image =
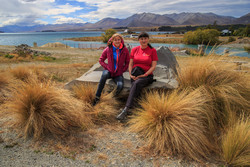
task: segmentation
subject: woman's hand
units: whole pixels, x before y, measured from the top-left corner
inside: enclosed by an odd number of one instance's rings
[[[130,75],[131,79],[136,80],[136,76]]]
[[[140,75],[136,77],[136,80],[143,77],[146,77],[144,74],[142,75]]]
[[[144,75],[140,75],[136,77],[137,76],[130,75],[131,79],[136,80],[143,77],[147,77]]]

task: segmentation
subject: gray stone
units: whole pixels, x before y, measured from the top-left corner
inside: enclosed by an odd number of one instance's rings
[[[127,42],[125,45],[127,48],[130,54],[132,48],[131,45],[130,46]]]
[[[156,79],[156,82],[152,82],[154,83],[147,87],[150,88],[162,88],[173,89],[178,87],[178,83],[176,79],[177,71],[178,64],[175,57],[171,51],[166,47],[161,47],[157,49],[158,58],[159,60],[157,64],[156,68],[154,72],[154,79]],[[92,66],[92,68],[80,77],[66,84],[65,87],[66,89],[70,89],[75,85],[82,83],[99,83],[101,75],[102,75],[103,67],[102,67],[99,63],[99,62]],[[129,73],[128,71],[123,74],[124,78],[124,89],[130,90],[131,85]],[[106,83],[108,85],[114,86],[114,81],[113,83],[112,79],[108,79]]]
[[[198,45],[198,49],[200,53],[200,54],[204,54],[205,49],[205,45],[201,44]]]
[[[169,49],[169,48],[165,46],[162,46],[156,49],[158,57],[158,60],[157,65],[162,65],[168,67],[166,68],[170,68],[175,72],[173,73],[177,74],[177,69],[179,66],[177,61],[174,55]]]

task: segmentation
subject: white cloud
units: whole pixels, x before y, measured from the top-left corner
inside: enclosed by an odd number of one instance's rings
[[[85,23],[82,19],[70,17],[60,16],[53,16],[55,17],[51,17],[57,19],[55,22],[55,24],[71,23]]]
[[[60,5],[55,8],[52,8],[47,11],[44,11],[44,14],[51,15],[66,14],[72,13],[78,10],[82,10],[83,8],[79,6],[77,6],[75,7],[67,3],[66,5]]]
[[[220,15],[235,16],[239,17],[250,12],[250,4],[249,0],[242,0],[238,1],[234,0],[212,0],[208,1],[202,0],[146,0],[140,1],[130,0],[66,0],[62,1],[50,0],[0,0],[0,10],[0,26],[15,24],[22,25],[32,25],[40,23],[51,23],[51,17],[59,15],[63,15],[65,17],[58,18],[54,23],[64,22],[68,20],[70,22],[82,22],[82,20],[91,22],[95,22],[106,17],[121,18],[126,18],[136,13],[149,12],[159,14],[166,14],[186,12],[199,12],[203,13],[208,12],[212,12]],[[78,1],[77,5],[71,5]],[[69,3],[62,4],[62,2],[67,2]],[[60,1],[60,5],[56,4]]]
[[[5,4],[0,6],[0,26],[11,25],[32,25],[40,23],[44,23],[44,21],[38,20],[47,17],[45,16],[50,16],[62,14],[68,14],[73,13],[79,10],[82,10],[83,8],[79,6],[73,6],[67,3],[68,4],[62,5],[57,5],[56,7],[55,0],[4,0],[0,0],[0,4]]]

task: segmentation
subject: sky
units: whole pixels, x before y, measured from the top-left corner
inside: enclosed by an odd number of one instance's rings
[[[26,25],[49,24],[78,23],[84,23],[89,22],[94,23],[106,17],[117,18],[123,19],[133,15],[133,14],[147,12],[147,13],[164,14],[168,14],[185,12],[196,13],[196,12],[205,13],[211,12],[219,15],[228,16],[232,16],[237,18],[250,12],[250,0],[0,0],[0,27],[8,25]]]

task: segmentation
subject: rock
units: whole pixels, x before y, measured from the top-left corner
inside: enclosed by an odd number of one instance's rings
[[[154,84],[149,85],[148,88],[162,88],[173,89],[178,87],[178,83],[176,79],[177,73],[177,67],[179,66],[173,53],[166,47],[161,46],[163,47],[158,48],[157,51],[159,61],[158,62],[156,68],[154,72],[154,78],[157,81],[152,83]],[[66,89],[70,89],[75,85],[82,83],[99,83],[101,75],[102,75],[103,67],[102,67],[99,63],[99,62],[92,66],[92,68],[80,77],[68,83],[64,86]],[[130,90],[131,85],[129,73],[128,71],[123,74],[124,78],[124,89]],[[108,79],[106,83],[107,84],[113,86],[114,86],[114,83],[112,79]]]
[[[202,56],[205,52],[205,45],[201,44],[198,45],[198,50]]]
[[[130,54],[132,48],[131,45],[130,45],[126,43],[125,45],[127,48]]]
[[[229,54],[229,49],[227,48],[224,49],[224,54]]]
[[[171,68],[175,73],[176,75],[177,73],[177,67],[179,67],[178,63],[174,55],[170,50],[169,48],[165,46],[162,46],[156,49],[158,57],[158,60],[157,65],[162,65],[168,67],[166,68]]]

